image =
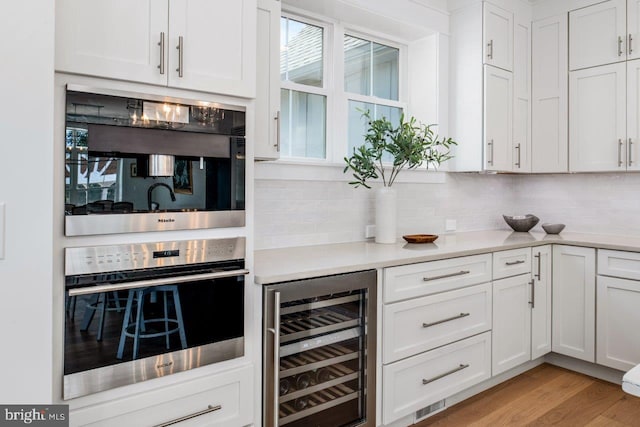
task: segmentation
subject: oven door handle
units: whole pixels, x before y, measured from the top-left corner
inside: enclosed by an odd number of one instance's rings
[[[111,283],[102,285],[78,288],[72,289],[68,291],[68,296],[74,296],[131,289],[145,287],[150,287],[174,284],[194,282],[201,280],[205,280],[225,278],[237,276],[241,276],[249,274],[249,270],[242,269],[233,270],[199,274],[167,278],[145,280],[122,283]]]

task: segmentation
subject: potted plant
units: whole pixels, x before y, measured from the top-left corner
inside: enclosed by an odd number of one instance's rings
[[[376,243],[396,243],[396,191],[391,187],[402,169],[415,169],[422,165],[436,169],[443,162],[452,158],[450,147],[458,144],[450,138],[440,137],[433,132],[432,125],[419,124],[413,116],[407,122],[402,114],[397,127],[384,117],[372,120],[369,110],[363,112],[363,117],[367,120],[368,128],[365,137],[365,142],[362,146],[354,148],[353,154],[345,159],[346,165],[343,172],[352,171],[354,180],[349,182],[353,186],[370,188],[368,181],[381,178],[383,185],[376,193]],[[389,164],[382,163],[385,153],[391,154],[392,160]]]

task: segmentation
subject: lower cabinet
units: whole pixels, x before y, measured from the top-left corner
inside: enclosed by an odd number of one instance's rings
[[[595,362],[595,272],[596,252],[594,248],[577,247],[560,245],[553,245],[553,289],[552,293],[553,311],[552,351],[561,354],[590,362]]]
[[[243,426],[253,423],[253,394],[254,382],[252,365],[144,393],[136,396],[70,411],[70,426],[93,426],[108,427],[166,425],[177,425],[186,427],[205,426],[218,426],[222,427]],[[112,418],[109,414],[119,414]]]
[[[533,282],[532,297],[533,304],[531,308],[531,360],[536,359],[546,354],[551,352],[552,344],[552,245],[546,245],[545,246],[535,247],[532,249],[533,255],[532,278]]]
[[[383,423],[388,424],[415,411],[470,387],[491,377],[491,332],[486,332],[424,353],[423,353],[383,367]]]
[[[496,375],[531,360],[531,325],[532,283],[530,273],[499,280],[493,282],[493,289],[492,374]]]

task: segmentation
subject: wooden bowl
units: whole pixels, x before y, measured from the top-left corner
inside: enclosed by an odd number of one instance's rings
[[[406,235],[402,236],[404,240],[408,242],[409,243],[431,243],[435,241],[438,237],[438,235],[426,234],[413,234],[411,235]]]

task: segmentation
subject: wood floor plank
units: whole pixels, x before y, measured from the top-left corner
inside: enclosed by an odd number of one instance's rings
[[[628,426],[640,426],[640,397],[635,397],[625,393],[619,401],[602,414],[603,415],[608,418]]]
[[[584,426],[587,427],[628,427],[627,425],[618,422],[602,415],[599,416]]]
[[[623,396],[624,393],[619,386],[599,380],[594,380],[594,383],[584,389],[547,412],[542,416],[529,424],[530,426],[569,425],[586,425],[619,401]]]
[[[455,426],[468,425],[489,413],[495,411],[517,399],[525,393],[540,386],[549,381],[554,380],[566,370],[545,364],[537,367],[523,374],[502,383],[484,392],[474,396],[456,405],[451,409],[435,415],[415,425],[416,427],[439,426]]]

